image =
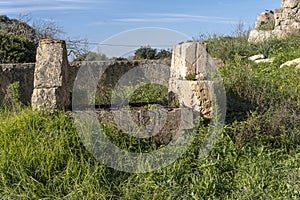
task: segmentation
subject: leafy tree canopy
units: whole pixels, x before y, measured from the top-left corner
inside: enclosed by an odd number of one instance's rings
[[[35,42],[27,38],[9,34],[0,32],[0,62],[3,63],[18,63],[35,62],[36,49],[36,45]]]
[[[159,51],[156,49],[152,48],[149,46],[145,46],[136,50],[133,59],[139,60],[142,59],[171,59],[172,55],[172,52],[169,50],[162,49]]]

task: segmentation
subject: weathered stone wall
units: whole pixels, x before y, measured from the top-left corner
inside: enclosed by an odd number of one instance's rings
[[[98,74],[99,78],[99,84],[109,86],[114,86],[124,74],[135,68],[139,66],[145,69],[143,72],[151,75],[153,79],[161,77],[161,76],[166,77],[170,77],[170,70],[162,70],[155,72],[152,68],[158,67],[162,65],[170,67],[172,61],[166,60],[125,60],[123,61],[106,61],[74,62],[69,65],[69,86],[73,86],[74,81],[78,71],[81,66],[88,66],[92,68],[101,68],[106,69],[103,74]],[[99,69],[94,71],[104,72],[100,69]],[[164,73],[163,75],[160,73]],[[142,76],[142,74],[139,75]]]
[[[21,102],[25,105],[30,105],[34,87],[34,79],[35,63],[27,63],[23,64],[22,63],[18,64],[4,64],[0,65],[0,106],[4,105],[6,100],[5,99],[7,95],[8,91],[7,90],[10,84],[18,81],[20,84],[20,98]],[[111,88],[119,79],[123,75],[130,70],[138,66],[146,66],[146,72],[149,68],[149,72],[153,73],[152,67],[157,67],[161,65],[171,66],[171,61],[149,60],[136,60],[134,61],[112,61],[106,62],[107,69],[100,79],[99,85],[101,84],[103,88]],[[73,88],[73,84],[76,77],[78,71],[81,66],[87,64],[84,62],[73,62],[68,65],[67,72],[68,70],[67,87],[70,94]],[[103,66],[103,62],[99,61],[89,62],[88,65],[95,67],[99,67]],[[163,76],[169,76],[170,71],[165,71]],[[159,74],[155,74],[155,73],[151,75],[154,77],[159,77],[163,75]]]
[[[28,105],[30,104],[31,100],[31,95],[33,90],[33,86],[34,74],[35,63],[27,63],[23,64],[4,64],[0,65],[0,106],[2,106],[6,104],[9,99],[7,99],[8,97],[8,89],[9,85],[15,82],[19,82],[20,86],[20,99],[23,104]]]
[[[256,29],[267,30],[269,29],[270,30],[274,29],[275,21],[274,15],[274,11],[273,11],[268,10],[264,12],[259,14],[257,18],[257,20],[255,24],[255,27]]]
[[[251,30],[248,41],[252,43],[257,43],[272,38],[278,38],[280,39],[285,38],[292,33],[300,30],[300,0],[282,0],[281,5],[283,7],[273,10],[275,11],[267,11],[262,13],[258,15],[255,27],[255,29]]]
[[[145,134],[142,138],[149,138],[153,142],[157,144],[169,144],[175,138],[178,133],[180,129],[181,119],[181,108],[173,108],[166,111],[165,116],[165,121],[159,115],[159,119],[155,120],[158,117],[157,110],[146,110],[142,107],[139,108],[118,110],[107,110],[103,109],[97,111],[97,116],[101,123],[115,127],[130,132],[129,128],[130,129],[135,130],[139,130],[138,127],[144,127],[141,132],[141,134]],[[118,119],[123,121],[116,123],[115,116],[120,114],[121,112],[126,113],[126,110],[130,115],[130,117],[122,117]],[[152,122],[154,121],[165,122],[162,126]],[[157,128],[161,128],[160,130],[156,130]],[[125,127],[119,127],[123,125]],[[131,127],[127,125],[133,126]],[[134,125],[131,124],[134,123]]]
[[[169,85],[170,98],[178,98],[181,105],[191,108],[200,113],[204,116],[210,118],[212,114],[212,99],[211,95],[213,86],[213,82],[208,80],[209,70],[209,65],[211,61],[208,54],[206,44],[194,42],[180,44],[175,46],[173,52],[172,61],[150,60],[134,61],[82,62],[68,63],[67,59],[65,42],[60,40],[45,39],[40,41],[37,51],[37,60],[36,64],[22,65],[3,65],[1,73],[0,87],[2,91],[6,89],[11,82],[20,81],[21,97],[22,102],[28,104],[31,96],[31,104],[34,109],[50,109],[65,108],[71,105],[71,94],[76,76],[79,69],[84,66],[88,66],[102,73],[96,74],[92,74],[99,77],[98,87],[98,91],[106,91],[109,89],[113,89],[119,80],[123,75],[139,66],[144,68],[141,74],[134,74],[134,76],[146,77],[151,79],[151,82],[160,81],[162,76]],[[152,70],[155,67],[164,69],[162,70]],[[5,92],[2,92],[2,98],[0,100],[3,101]],[[190,77],[195,77],[191,81]],[[160,67],[163,65],[168,67]],[[135,73],[141,72],[137,71]]]
[[[173,50],[172,61],[152,60],[132,61],[82,62],[68,63],[67,58],[65,42],[60,40],[45,39],[40,41],[37,51],[36,64],[2,65],[0,69],[0,89],[6,89],[11,82],[20,81],[21,95],[21,100],[28,104],[31,97],[31,102],[33,109],[40,110],[51,110],[64,108],[70,105],[71,101],[71,94],[78,71],[84,67],[88,66],[87,70],[91,69],[92,75],[99,79],[98,85],[100,90],[112,89],[126,73],[141,66],[143,70],[134,71],[130,76],[144,77],[154,82],[158,83],[163,80],[169,88],[170,98],[178,98],[181,108],[164,109],[161,113],[155,110],[145,110],[143,107],[135,109],[128,109],[125,113],[130,113],[130,117],[116,118],[123,121],[117,122],[114,118],[116,114],[124,114],[124,110],[102,110],[98,111],[98,116],[100,121],[114,125],[124,124],[125,129],[131,120],[139,127],[147,127],[142,133],[158,144],[167,144],[175,138],[181,136],[176,133],[193,128],[193,114],[198,114],[207,118],[212,118],[213,110],[213,94],[214,82],[209,80],[212,60],[209,56],[207,51],[207,47],[205,43],[192,42],[176,45]],[[151,134],[157,131],[157,125],[164,125],[156,136]],[[185,116],[185,112],[186,108],[192,110],[192,115]],[[166,125],[162,124],[161,117],[165,115]],[[149,122],[157,120],[158,124]],[[183,118],[184,123],[180,122]],[[4,97],[0,100],[3,101]]]
[[[255,24],[255,29],[251,30],[248,41],[252,43],[256,43],[264,41],[268,39],[275,38],[283,39],[290,35],[290,34],[300,30],[300,0],[282,0],[281,4],[281,8],[276,9],[273,11],[267,11],[262,13],[258,15],[257,20]]]

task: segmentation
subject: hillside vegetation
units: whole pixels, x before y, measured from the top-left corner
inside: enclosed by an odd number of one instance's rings
[[[29,108],[15,107],[2,109],[0,113],[0,199],[7,199],[179,199],[300,199],[300,70],[296,70],[295,66],[279,68],[282,63],[300,56],[300,35],[296,34],[288,40],[280,41],[269,41],[255,45],[247,44],[247,36],[231,37],[221,37],[213,36],[206,39],[212,56],[221,58],[226,65],[220,69],[226,89],[228,109],[226,120],[222,134],[215,147],[206,158],[199,158],[199,151],[202,140],[209,128],[205,125],[200,125],[197,137],[186,153],[174,163],[164,168],[154,172],[142,174],[133,174],[122,172],[106,167],[90,155],[81,142],[73,123],[71,114],[60,112],[54,113],[34,112]],[[123,148],[133,151],[153,150],[152,144],[146,141],[141,142],[124,136],[116,130],[106,126],[106,134],[110,135],[114,142]],[[267,63],[257,64],[246,57],[260,53],[268,57],[276,57],[274,63]]]

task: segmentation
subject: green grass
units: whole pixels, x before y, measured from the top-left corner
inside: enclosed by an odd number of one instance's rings
[[[279,41],[274,49],[275,42],[271,41],[261,44],[261,48],[271,56],[278,56],[273,64],[256,64],[244,58],[245,55],[253,55],[259,52],[257,47],[241,42],[244,38],[230,38],[230,42],[234,44],[230,54],[219,56],[225,61],[225,67],[220,69],[226,89],[228,100],[228,109],[226,121],[223,131],[215,147],[205,159],[198,156],[202,141],[208,130],[208,126],[200,126],[196,138],[185,154],[170,165],[157,171],[141,174],[133,174],[117,171],[103,165],[90,155],[83,145],[74,126],[71,114],[63,112],[50,113],[33,111],[29,108],[8,108],[0,110],[0,199],[7,199],[186,199],[300,199],[300,70],[296,70],[292,67],[278,68],[285,61],[300,56],[297,46],[297,36],[293,36],[291,40]],[[105,127],[106,133],[114,143],[122,148],[132,151],[150,151],[156,148],[151,142],[145,140],[139,141],[133,139],[110,127]],[[227,47],[223,42],[229,39],[216,37],[210,40],[216,46],[210,49],[213,55],[218,56],[218,51],[225,52]],[[152,96],[146,93],[139,97],[140,91],[131,98],[137,101],[152,101],[153,96],[164,99],[165,97],[153,92]],[[147,88],[151,91],[156,91],[155,86],[145,85],[139,89]]]
[[[290,199],[300,197],[300,146],[293,143],[289,137],[279,137],[275,138],[262,133],[257,126],[255,136],[245,143],[236,140],[235,134],[247,130],[248,123],[252,123],[251,119],[243,122],[236,122],[226,126],[215,148],[207,158],[199,158],[199,144],[207,129],[203,127],[199,129],[199,135],[185,155],[169,166],[163,169],[154,172],[142,174],[132,174],[116,171],[101,164],[86,151],[76,133],[69,116],[62,112],[54,114],[34,112],[29,109],[25,109],[18,113],[7,115],[1,119],[0,132],[1,136],[0,173],[0,195],[2,199],[149,199],[267,199],[280,199],[284,197]]]

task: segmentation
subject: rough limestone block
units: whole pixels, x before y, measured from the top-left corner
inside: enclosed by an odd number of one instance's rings
[[[179,100],[180,105],[186,107],[193,109],[195,111],[200,112],[201,115],[207,118],[211,118],[212,116],[213,109],[212,100],[214,92],[213,87],[213,82],[211,81],[204,81],[200,80],[194,81],[183,80],[179,80],[175,78],[171,78],[169,81],[169,93],[171,98],[175,98]]]
[[[61,40],[45,39],[40,41],[37,49],[36,62],[34,77],[34,88],[45,88],[60,87],[64,87],[67,82],[67,74],[68,66],[66,46],[65,42]]]
[[[66,97],[66,91],[60,87],[61,88],[55,87],[57,88],[52,88],[34,89],[33,92],[31,102],[32,100],[32,106],[34,110],[51,110],[60,109],[64,107],[68,103],[68,99],[64,97]]]
[[[284,68],[282,67],[286,66],[299,65],[300,63],[300,58],[296,58],[298,59],[291,60],[284,63],[280,65],[280,68]]]
[[[277,8],[279,9],[275,9],[274,12],[275,23],[275,27],[279,26],[281,24],[282,18],[283,9],[281,8]]]
[[[252,30],[249,35],[248,41],[251,43],[256,43],[264,41],[272,38],[283,39],[287,38],[290,34],[297,32],[300,30],[300,1],[298,0],[282,0],[281,5],[282,8],[276,9],[274,11],[274,29],[270,31],[268,31],[260,30],[262,22],[262,21],[266,21],[262,18],[267,17],[260,14],[258,17],[256,23],[255,29]],[[267,11],[270,12],[272,11]]]
[[[51,110],[68,107],[70,100],[70,90],[68,84],[68,63],[67,56],[66,45],[65,41],[60,40],[48,39],[44,39],[39,42],[39,46],[37,50],[36,65],[34,75],[34,89],[31,101],[33,109],[38,110]]]
[[[294,8],[298,6],[299,4],[299,0],[282,0],[281,5],[282,8]]]
[[[185,43],[174,46],[173,51],[171,66],[171,77],[175,77],[179,79],[185,79],[186,77],[187,76],[191,74],[196,75],[198,79],[204,79],[207,75],[207,69],[206,69],[208,61],[207,45],[203,43],[195,42],[188,42],[190,43]]]
[[[253,43],[258,43],[271,38],[275,36],[272,33],[272,31],[266,31],[254,29],[250,31],[249,35],[248,42]]]
[[[269,26],[271,27],[275,22],[274,13],[273,11],[266,11],[264,12],[259,14],[256,21],[255,26],[256,29],[259,29],[264,27]]]

